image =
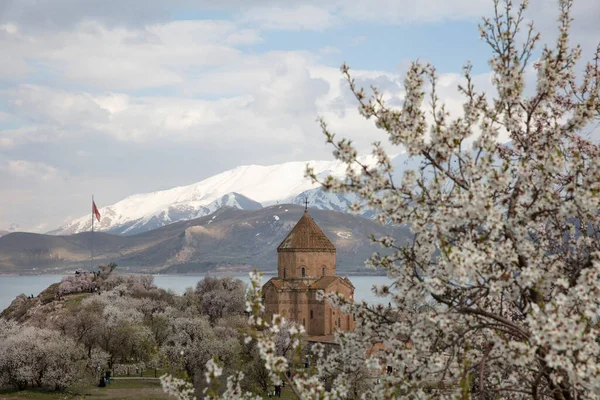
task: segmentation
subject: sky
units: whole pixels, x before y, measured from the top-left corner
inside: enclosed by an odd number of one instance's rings
[[[266,165],[294,161],[333,159],[316,119],[323,116],[338,137],[352,138],[361,152],[368,152],[373,141],[385,141],[385,135],[358,114],[356,104],[338,67],[347,61],[358,84],[367,88],[374,85],[401,102],[404,74],[413,59],[433,63],[440,74],[440,96],[451,111],[461,109],[461,99],[456,91],[462,65],[471,60],[477,86],[489,89],[488,47],[479,39],[478,26],[482,16],[492,16],[492,0],[164,0],[1,0],[0,9],[0,230],[46,232],[90,212],[90,198],[93,193],[99,207],[109,205],[131,194],[155,191],[193,183],[236,166],[251,164]],[[583,60],[589,60],[600,38],[600,0],[574,0],[572,42],[583,45]],[[544,43],[554,43],[558,13],[557,0],[531,0],[526,18],[534,20]]]

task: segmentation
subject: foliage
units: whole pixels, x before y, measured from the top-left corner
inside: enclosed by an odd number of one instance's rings
[[[452,119],[437,95],[438,76],[434,67],[413,62],[404,82],[405,98],[400,109],[390,108],[376,87],[370,99],[355,83],[346,64],[341,69],[359,103],[360,113],[387,133],[391,145],[400,146],[421,163],[419,170],[406,170],[398,180],[391,161],[380,142],[373,144],[377,167],[362,165],[350,140],[336,140],[324,120],[320,123],[337,159],[348,166],[345,178],[328,177],[321,183],[326,190],[356,193],[361,201],[352,207],[358,211],[364,206],[376,211],[380,222],[409,226],[414,239],[409,244],[397,244],[392,237],[372,238],[392,255],[374,254],[367,264],[386,270],[393,283],[377,288],[377,294],[389,297],[390,308],[349,303],[333,293],[326,300],[357,317],[357,331],[338,335],[339,348],[326,355],[316,346],[318,361],[313,371],[298,374],[292,382],[285,377],[290,362],[276,353],[275,336],[283,320],[276,315],[271,322],[263,319],[259,277],[253,276],[249,306],[252,336],[273,382],[286,380],[298,398],[367,398],[600,399],[600,286],[600,147],[582,137],[581,132],[600,115],[600,49],[583,71],[583,78],[576,81],[575,66],[582,51],[568,46],[571,0],[560,0],[559,35],[555,48],[544,47],[537,61],[531,63],[539,37],[531,23],[521,36],[527,1],[515,8],[510,0],[496,1],[494,17],[482,20],[481,37],[493,49],[490,64],[496,98],[475,90],[470,64],[463,69],[464,81],[458,88],[465,98],[462,117]],[[537,71],[535,93],[525,95],[526,73]],[[289,330],[293,352],[301,348],[302,328]],[[246,398],[249,394],[229,391],[226,398]],[[335,379],[329,391],[323,379]],[[510,138],[508,145],[499,142],[501,135]],[[311,167],[306,174],[318,181]],[[213,376],[222,373],[213,363]],[[424,105],[425,95],[429,95],[429,110]]]
[[[111,277],[111,274],[117,266],[114,262],[109,264],[99,266],[99,271],[94,271],[90,272],[86,271],[77,271],[72,275],[65,276],[61,281],[58,288],[58,294],[61,296],[72,293],[92,292],[98,290],[101,286],[106,285],[104,282]],[[151,282],[151,276],[150,278],[150,284]]]
[[[377,89],[369,100],[355,84],[346,65],[341,68],[358,100],[360,112],[388,134],[391,144],[403,146],[410,155],[421,159],[419,171],[406,171],[398,183],[393,181],[391,160],[378,142],[373,146],[378,168],[370,169],[358,162],[356,151],[348,140],[336,141],[323,121],[322,128],[338,159],[349,165],[345,179],[327,178],[323,183],[327,190],[356,192],[369,208],[379,211],[380,221],[411,226],[413,243],[398,246],[391,237],[374,238],[383,247],[395,250],[392,256],[373,255],[370,265],[386,269],[394,284],[379,289],[379,293],[390,297],[400,317],[387,319],[379,310],[363,305],[346,305],[346,311],[356,313],[360,324],[356,333],[343,335],[340,340],[361,350],[356,336],[366,335],[386,348],[378,366],[392,366],[394,373],[371,388],[374,397],[389,396],[438,397],[594,399],[600,394],[598,281],[600,270],[600,220],[598,212],[600,189],[600,148],[582,137],[579,133],[599,115],[600,49],[577,82],[574,68],[581,49],[568,47],[571,1],[560,0],[559,37],[554,49],[545,48],[533,66],[537,72],[537,89],[531,97],[524,94],[526,70],[539,37],[530,24],[523,44],[518,42],[526,2],[515,9],[509,0],[502,7],[497,1],[493,18],[483,20],[481,35],[494,51],[490,63],[498,96],[492,100],[474,89],[470,64],[464,67],[465,83],[458,88],[465,95],[464,116],[451,120],[436,94],[437,74],[433,67],[414,62],[405,79],[406,98],[401,109],[390,109]],[[432,120],[429,124],[422,104],[429,89]],[[412,304],[432,302],[436,306],[423,312],[412,312]],[[510,137],[510,145],[497,142],[500,132]]]
[[[62,280],[59,286],[59,294],[62,295],[73,293],[90,292],[97,287],[97,276],[92,273],[83,272],[77,274],[65,276]]]
[[[202,315],[206,315],[212,323],[225,316],[243,314],[245,307],[245,286],[243,282],[237,279],[227,278],[218,278],[206,277],[198,282],[194,293],[198,300],[198,307]]]
[[[50,387],[55,390],[63,390],[75,381],[78,376],[78,362],[84,358],[83,351],[71,340],[64,337],[55,331],[30,327],[22,329],[14,323],[0,322],[0,386],[11,385],[16,389],[21,390],[31,385],[39,387]]]
[[[133,275],[79,274],[64,280],[72,289],[44,304],[37,300],[20,296],[13,303],[12,311],[5,314],[10,320],[0,319],[0,385],[11,385],[19,390],[34,385],[53,390],[60,389],[72,384],[75,378],[83,378],[95,383],[108,368],[114,375],[129,370],[132,374],[155,368],[163,372],[168,370],[178,376],[185,376],[195,384],[195,389],[199,394],[206,386],[204,378],[206,361],[216,357],[223,370],[228,374],[238,369],[246,370],[260,365],[257,353],[243,343],[243,331],[248,325],[243,313],[246,288],[240,280],[210,278],[195,289],[188,290],[189,296],[177,296],[154,286],[152,276]],[[93,282],[99,290],[86,293],[89,288],[84,282]],[[260,386],[246,379],[242,383],[253,390]],[[224,386],[228,383],[223,376],[220,382]]]
[[[102,285],[102,290],[112,290],[120,286],[124,286],[130,293],[136,292],[140,292],[149,291],[154,288],[153,281],[153,277],[150,275],[118,275],[112,274],[105,279]]]

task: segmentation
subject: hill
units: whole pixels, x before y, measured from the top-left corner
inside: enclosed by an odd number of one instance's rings
[[[255,267],[265,271],[275,271],[277,263],[276,248],[300,218],[304,210],[301,206],[287,204],[272,206],[254,210],[242,210],[231,207],[223,207],[211,215],[187,221],[177,222],[160,228],[130,236],[124,236],[98,232],[61,236],[27,233],[12,233],[0,238],[0,273],[59,273],[66,270],[90,268],[90,249],[93,243],[95,264],[114,262],[127,272],[200,273],[224,271],[239,272]],[[339,272],[355,272],[364,269],[364,261],[378,248],[370,242],[369,235],[388,235],[401,239],[409,237],[407,228],[383,226],[371,220],[342,212],[310,209],[310,213],[337,249],[337,263]]]

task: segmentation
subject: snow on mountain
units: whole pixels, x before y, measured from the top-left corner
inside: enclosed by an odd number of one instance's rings
[[[132,195],[114,204],[100,208],[101,221],[93,225],[96,230],[129,235],[157,228],[174,222],[196,218],[210,214],[224,206],[236,207],[240,209],[251,210],[281,202],[303,204],[307,195],[310,207],[343,211],[355,200],[351,195],[325,193],[319,189],[319,183],[313,183],[303,176],[308,162],[320,178],[328,175],[341,176],[345,175],[346,165],[338,161],[309,161],[307,162],[291,162],[269,166],[251,165],[238,167],[213,176],[194,184],[151,193]],[[60,235],[73,234],[91,230],[91,220],[89,215],[72,221],[49,233]],[[360,161],[373,166],[376,161],[373,156],[363,156]]]
[[[304,205],[307,199],[309,207],[327,210],[342,211],[347,211],[349,206],[359,197],[352,193],[343,194],[337,193],[327,193],[319,188],[315,188],[303,192],[291,198],[284,201],[286,203]]]

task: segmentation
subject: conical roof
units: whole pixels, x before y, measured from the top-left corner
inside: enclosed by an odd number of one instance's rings
[[[304,214],[294,227],[278,247],[277,251],[319,251],[334,252],[336,251],[335,247],[319,227],[308,213],[306,209]]]

